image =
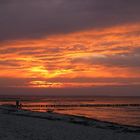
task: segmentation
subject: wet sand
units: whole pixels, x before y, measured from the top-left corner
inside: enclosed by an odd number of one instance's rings
[[[0,140],[94,140],[125,140],[123,139],[132,140],[139,140],[140,138],[140,127],[137,127],[125,126],[117,124],[100,121],[92,119],[92,120],[87,118],[68,115],[64,115],[55,113],[48,113],[34,112],[21,110],[17,111],[13,109],[11,109],[0,107]]]

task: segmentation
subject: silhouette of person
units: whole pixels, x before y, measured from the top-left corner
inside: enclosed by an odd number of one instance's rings
[[[19,108],[20,107],[20,103],[19,100],[16,100],[16,108]]]

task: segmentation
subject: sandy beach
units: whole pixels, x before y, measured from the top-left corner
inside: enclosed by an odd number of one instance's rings
[[[0,140],[94,140],[125,140],[123,139],[132,140],[139,140],[140,138],[140,128],[138,127],[125,126],[99,121],[93,120],[86,118],[67,115],[58,114],[54,113],[44,113],[36,112],[24,111],[22,110],[16,111],[9,109],[1,107],[0,108]]]

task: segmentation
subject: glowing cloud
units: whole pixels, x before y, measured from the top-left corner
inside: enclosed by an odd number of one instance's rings
[[[0,80],[7,79],[5,80],[13,79],[17,78],[17,82],[20,78],[23,82],[14,85],[19,87],[21,86],[30,87],[47,87],[52,88],[57,87],[61,88],[66,87],[89,87],[101,85],[135,85],[140,84],[140,43],[140,24],[136,23],[137,24],[127,24],[123,25],[100,29],[85,30],[77,32],[65,34],[60,34],[52,35],[38,39],[29,39],[0,42],[0,67],[1,71],[0,76]],[[13,86],[13,84],[9,83],[6,87]]]

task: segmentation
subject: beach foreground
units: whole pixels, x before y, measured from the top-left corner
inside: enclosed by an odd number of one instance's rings
[[[71,116],[53,113],[44,113],[25,111],[22,110],[18,111],[13,110],[1,107],[0,108],[0,140],[94,140],[125,140],[123,139],[132,140],[140,140],[140,128],[138,127],[132,127],[119,125],[111,123],[103,122],[95,120],[88,119],[81,117]]]

